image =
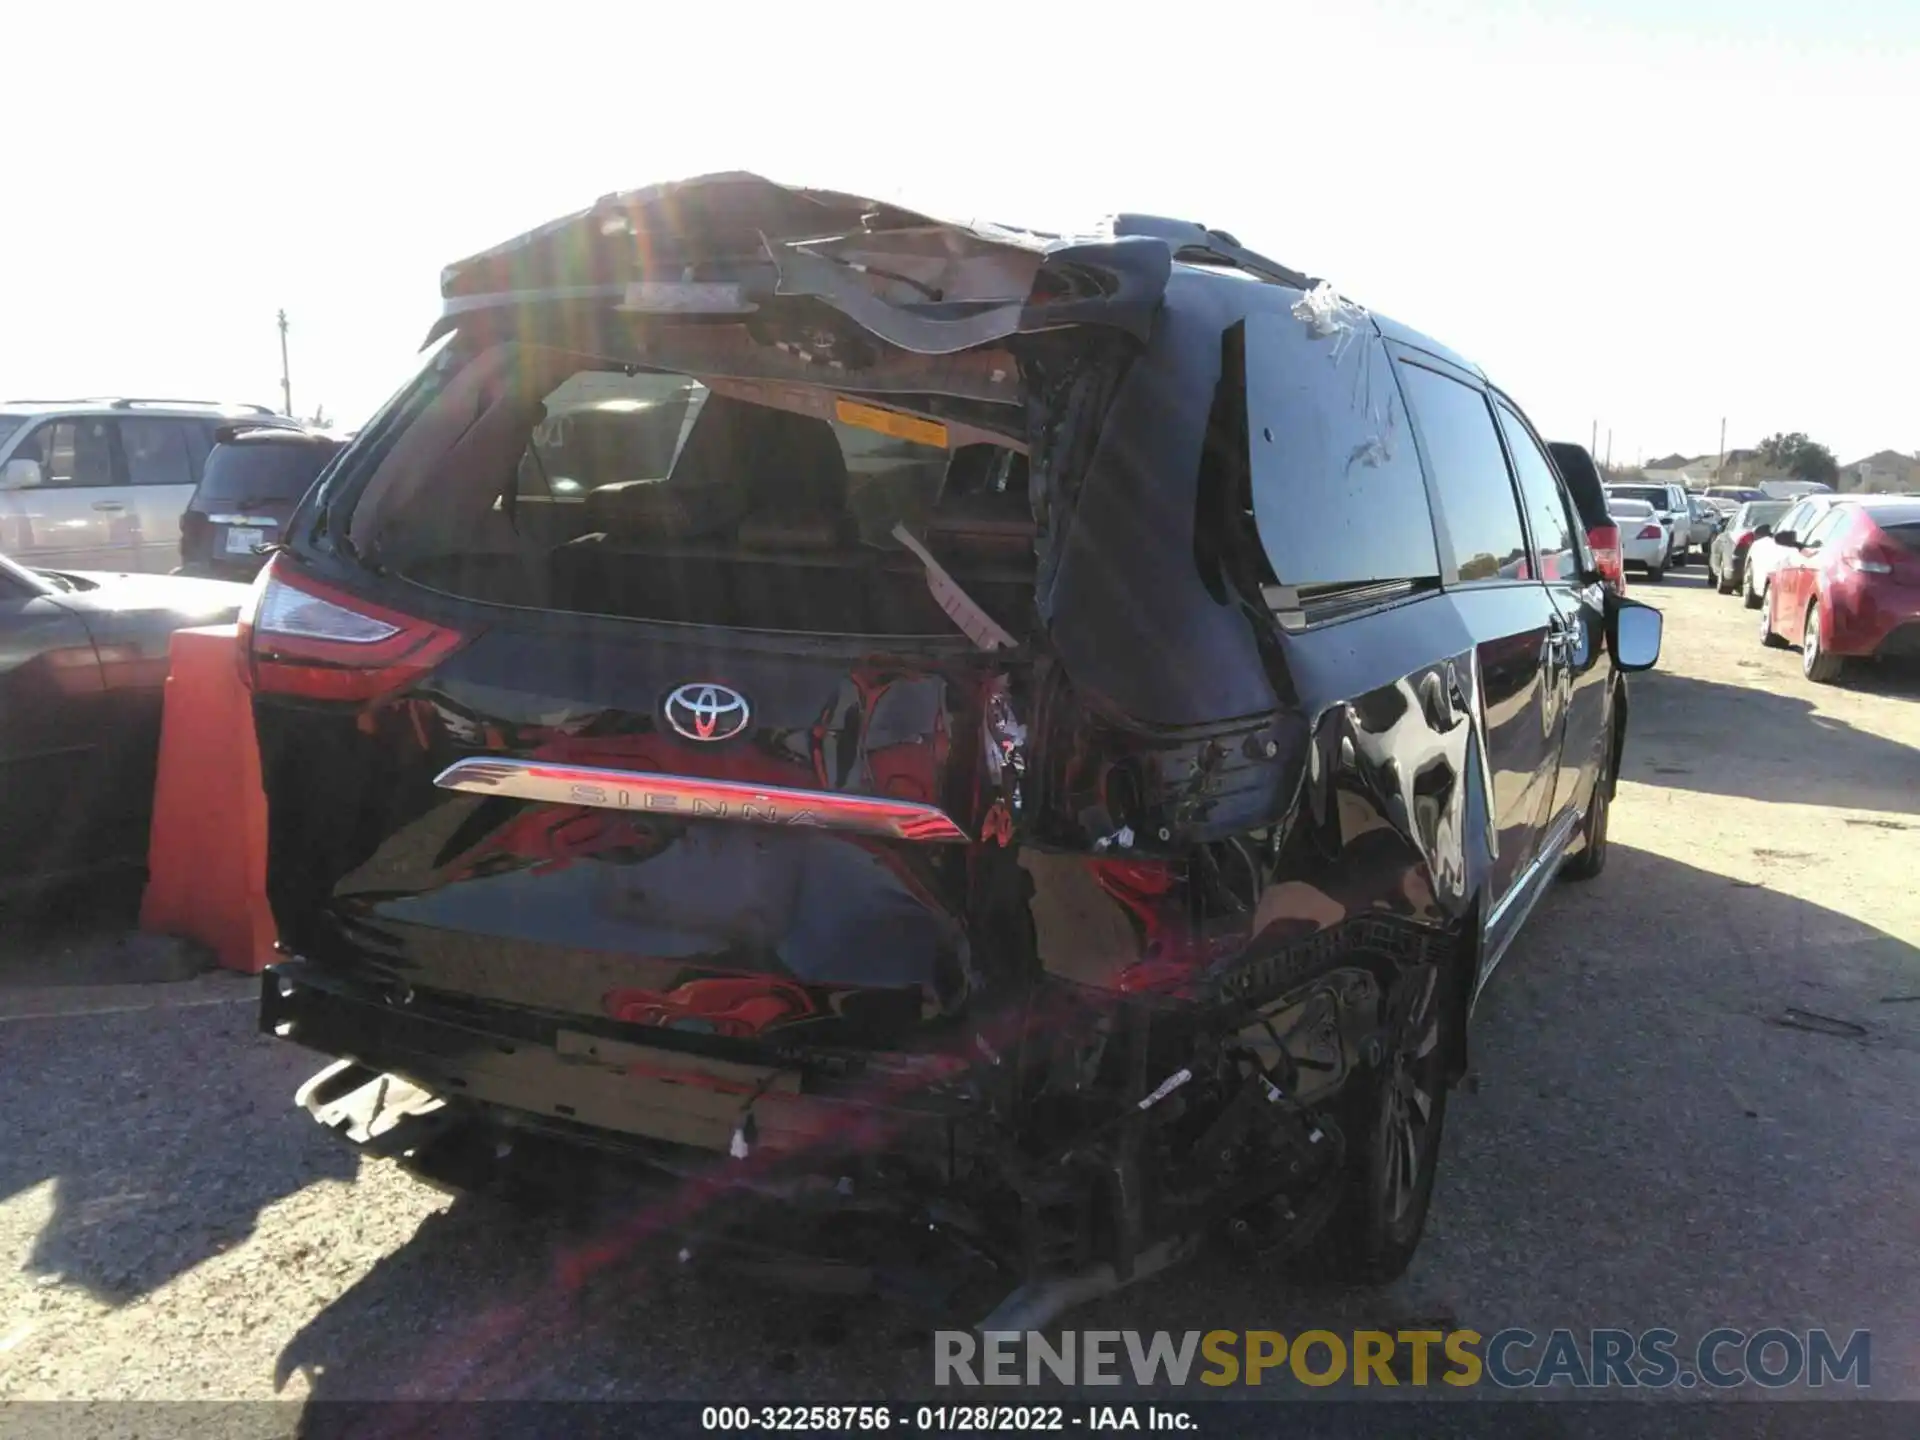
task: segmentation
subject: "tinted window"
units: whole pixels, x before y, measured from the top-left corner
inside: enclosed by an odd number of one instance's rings
[[[115,484],[112,462],[110,420],[83,418],[56,421],[40,426],[23,440],[14,457],[33,459],[40,463],[45,486],[89,487],[109,487]]]
[[[269,501],[296,502],[338,448],[334,443],[307,440],[241,441],[216,446],[208,460],[197,497],[198,501],[243,504]]]
[[[1505,404],[1497,406],[1502,430],[1506,438],[1532,534],[1538,564],[1536,573],[1543,580],[1573,580],[1578,574],[1575,528],[1556,473],[1527,428]]]
[[[1246,322],[1247,417],[1255,520],[1262,545],[1281,583],[1301,587],[1437,578],[1440,571],[1424,482],[1386,348],[1370,330],[1319,335],[1291,312],[1252,315]]]
[[[195,480],[189,448],[189,430],[192,422],[160,419],[129,419],[120,421],[120,436],[130,482],[137,485],[170,485],[191,486]]]
[[[1568,442],[1550,442],[1548,448],[1555,466],[1570,494],[1581,522],[1587,527],[1602,526],[1610,523],[1605,488],[1591,456],[1583,447]]]
[[[1802,532],[1811,521],[1811,508],[1802,502],[1793,504],[1781,518],[1776,527],[1776,531],[1789,531],[1797,534]]]
[[[1850,511],[1838,506],[1830,506],[1816,519],[1807,533],[1801,537],[1803,543],[1826,543],[1843,527],[1844,522],[1851,518]]]
[[[1426,448],[1443,517],[1462,581],[1521,576],[1525,556],[1525,538],[1506,463],[1485,397],[1477,390],[1419,365],[1402,364],[1401,381]]]
[[[1645,502],[1657,509],[1664,510],[1668,509],[1670,503],[1668,495],[1662,486],[1614,486],[1609,488],[1608,493],[1613,496]]]

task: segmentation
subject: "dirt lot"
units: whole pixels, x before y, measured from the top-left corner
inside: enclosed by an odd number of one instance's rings
[[[1084,1327],[1283,1329],[1447,1319],[1479,1329],[1664,1325],[1694,1336],[1715,1325],[1871,1328],[1875,1394],[1920,1397],[1920,1114],[1920,683],[1882,679],[1844,689],[1808,686],[1793,652],[1762,650],[1739,602],[1712,595],[1694,571],[1635,591],[1668,611],[1663,669],[1638,683],[1609,871],[1592,887],[1563,886],[1537,913],[1485,996],[1476,1036],[1477,1089],[1456,1096],[1429,1236],[1409,1276],[1379,1293],[1312,1294],[1227,1258],[1205,1260],[1082,1312]],[[18,967],[0,1009],[0,1397],[633,1396],[769,1400],[924,1395],[932,1379],[925,1342],[886,1307],[769,1295],[678,1272],[670,1254],[600,1255],[592,1221],[517,1218],[483,1202],[444,1199],[380,1161],[362,1165],[289,1105],[318,1059],[253,1033],[250,984],[224,975],[159,986],[21,988]]]

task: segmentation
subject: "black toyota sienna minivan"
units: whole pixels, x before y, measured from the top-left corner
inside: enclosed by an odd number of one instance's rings
[[[321,1120],[420,1167],[529,1147],[608,1152],[668,1186],[660,1216],[700,1247],[808,1245],[856,1219],[916,1235],[915,1263],[986,1265],[1007,1285],[997,1328],[1032,1328],[1073,1298],[1150,1273],[1211,1236],[1353,1283],[1398,1275],[1423,1231],[1448,1091],[1467,1063],[1467,1019],[1484,981],[1554,877],[1598,874],[1628,715],[1623,673],[1655,663],[1661,617],[1604,586],[1565,487],[1523,410],[1467,360],[1212,229],[1128,214],[1083,237],[951,225],[883,202],[727,174],[622,193],[449,268],[424,364],[304,500],[254,589],[245,639],[269,813],[269,891],[285,958],[263,977],[262,1027],[335,1058],[298,1097]]]

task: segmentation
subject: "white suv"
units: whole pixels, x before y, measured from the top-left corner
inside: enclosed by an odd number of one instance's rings
[[[0,552],[27,566],[48,569],[166,573],[179,565],[180,517],[189,503],[218,426],[236,419],[270,419],[273,413],[259,406],[122,398],[58,402],[19,401],[0,404]]]

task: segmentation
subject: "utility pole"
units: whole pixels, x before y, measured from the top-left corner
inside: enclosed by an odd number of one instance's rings
[[[288,360],[288,334],[289,324],[286,311],[282,309],[278,311],[277,320],[282,358],[282,372],[283,410],[288,417],[293,417],[293,408],[291,403],[290,374]]]
[[[1598,429],[1597,417],[1592,423],[1590,434],[1589,455],[1597,451]]]
[[[1720,435],[1719,452],[1716,466],[1715,479],[1715,484],[1725,484],[1724,465],[1726,454],[1726,421],[1723,415],[1720,425]]]
[[[1605,467],[1610,470],[1611,464],[1612,431],[1610,427],[1607,433]]]

